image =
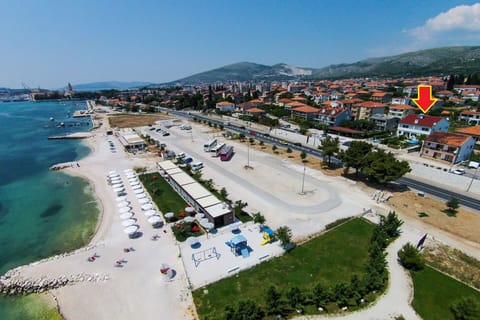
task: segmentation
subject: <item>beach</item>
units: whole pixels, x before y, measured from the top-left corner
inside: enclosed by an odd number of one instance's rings
[[[178,248],[171,233],[153,229],[141,212],[139,204],[131,191],[128,193],[142,236],[131,240],[123,231],[117,208],[116,196],[106,180],[109,171],[115,170],[120,173],[126,184],[126,176],[122,171],[150,163],[141,157],[134,158],[124,153],[117,139],[113,139],[119,152],[115,153],[110,152],[107,141],[106,128],[102,127],[93,131],[91,137],[83,140],[92,151],[88,156],[62,170],[66,173],[87,179],[94,191],[101,212],[95,234],[88,245],[71,253],[55,256],[14,269],[12,274],[19,273],[23,278],[36,279],[40,278],[55,279],[63,276],[75,278],[75,285],[61,287],[50,291],[57,301],[61,314],[69,319],[104,319],[114,316],[118,319],[129,319],[134,315],[142,319],[153,319],[164,313],[169,319],[189,319],[192,312],[192,300],[187,285],[186,276],[181,265]],[[176,276],[169,282],[165,282],[161,276],[160,269],[162,263],[167,263],[175,270]],[[152,241],[150,236],[162,233],[157,241]],[[122,267],[115,267],[116,260],[124,260]],[[92,262],[86,261],[92,254],[98,257]],[[124,252],[123,248],[134,248],[129,253]],[[144,303],[150,300],[154,303]]]

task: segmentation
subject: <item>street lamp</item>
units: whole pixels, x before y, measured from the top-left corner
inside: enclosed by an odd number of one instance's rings
[[[480,164],[478,164],[473,175],[468,187],[466,191],[469,192],[470,189],[476,176],[478,170],[480,166]]]
[[[300,195],[304,195],[305,194],[304,189],[305,175],[306,169],[305,162],[304,165],[302,179],[302,185]]]

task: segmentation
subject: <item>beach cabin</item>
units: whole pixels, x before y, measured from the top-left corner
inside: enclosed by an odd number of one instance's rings
[[[145,142],[141,137],[136,134],[128,134],[124,135],[120,135],[119,139],[121,143],[127,151],[132,152],[138,150],[144,150],[146,146]]]

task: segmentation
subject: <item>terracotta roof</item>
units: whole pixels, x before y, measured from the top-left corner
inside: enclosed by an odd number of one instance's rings
[[[233,103],[231,102],[226,101],[222,101],[215,104],[218,106],[222,106],[233,105]]]
[[[431,127],[442,120],[444,118],[437,116],[421,115],[411,114],[406,116],[402,119],[400,121],[401,124],[415,124],[421,126],[427,127]]]
[[[462,115],[480,115],[480,112],[476,111],[465,110],[460,113]]]
[[[448,90],[443,90],[438,92],[437,91],[437,95],[453,95],[453,92],[452,92]]]
[[[333,107],[329,107],[325,108],[321,108],[319,112],[319,114],[324,115],[335,117],[337,116],[346,110],[345,108],[341,107],[331,108]]]
[[[445,145],[459,147],[464,144],[467,140],[471,138],[471,137],[466,135],[455,133],[451,133],[445,132],[438,131],[431,133],[426,139],[426,141],[431,142],[443,144]]]
[[[480,137],[480,125],[476,125],[478,126],[473,126],[459,129],[454,132],[465,134],[467,135]]]
[[[307,113],[318,113],[321,111],[317,108],[306,105],[303,105],[303,106],[294,109],[292,110],[296,112]]]
[[[278,102],[283,103],[288,103],[292,102],[290,99],[286,98],[281,98],[283,99],[279,99]]]
[[[358,107],[375,108],[382,108],[387,107],[387,105],[382,103],[371,101],[363,101],[365,102],[358,103],[353,105],[353,107]]]
[[[297,101],[306,101],[307,99],[303,97],[295,97],[290,100]]]
[[[359,134],[363,132],[361,131],[352,129],[344,127],[337,126],[333,126],[328,128],[330,130],[341,132],[349,133],[354,134]]]
[[[384,92],[378,92],[376,93],[375,93],[371,96],[374,97],[383,97],[388,94]]]
[[[414,107],[409,105],[401,104],[393,104],[395,105],[391,105],[390,108],[390,109],[407,110],[411,110],[416,108]]]
[[[265,113],[265,110],[257,108],[251,108],[249,109],[245,112],[252,113]]]
[[[295,102],[291,102],[287,104],[291,107],[301,107],[306,105],[304,103],[293,101]]]

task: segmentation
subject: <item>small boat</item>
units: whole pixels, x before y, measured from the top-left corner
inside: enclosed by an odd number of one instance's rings
[[[64,127],[62,126],[65,126],[65,124],[66,123],[62,122],[61,121],[60,126]]]
[[[51,120],[49,121],[53,121],[56,120],[52,117],[48,118]]]

